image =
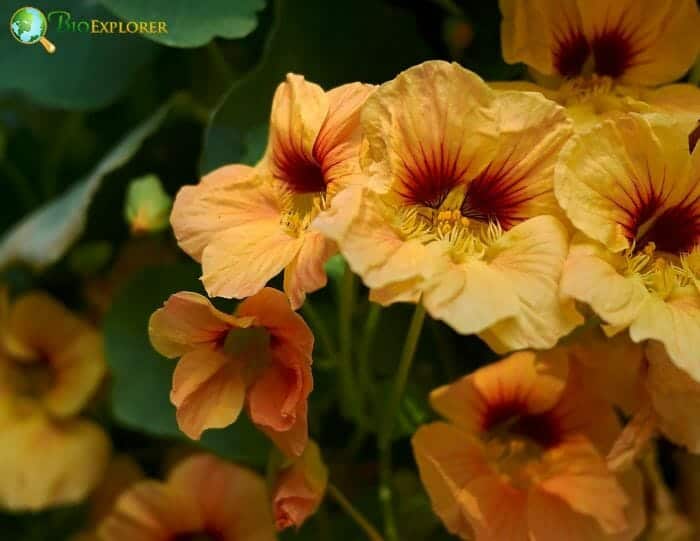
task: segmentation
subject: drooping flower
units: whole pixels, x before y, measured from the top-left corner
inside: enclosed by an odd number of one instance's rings
[[[297,458],[288,459],[282,463],[276,473],[272,497],[272,507],[276,526],[278,530],[283,530],[291,526],[298,528],[317,510],[323,499],[328,482],[328,470],[322,459],[318,445],[313,441],[309,441],[302,455]]]
[[[302,453],[308,439],[307,420],[307,399],[313,387],[311,368],[313,343],[313,335],[303,319],[291,309],[288,299],[280,292],[271,288],[265,288],[240,304],[233,316],[217,310],[206,297],[190,292],[181,292],[173,295],[150,317],[149,334],[154,348],[167,358],[181,357],[174,372],[170,399],[177,409],[177,420],[181,430],[196,440],[205,429],[226,427],[236,421],[245,403],[251,420],[273,440],[285,453],[296,456]]]
[[[516,540],[558,540],[565,531],[569,541],[610,540],[633,540],[644,526],[643,494],[639,472],[633,468],[618,476],[608,469],[604,457],[620,429],[613,407],[581,387],[576,367],[564,362],[551,363],[538,360],[534,353],[521,351],[431,393],[431,404],[449,422],[437,422],[421,427],[413,437],[413,446],[421,477],[431,499],[434,509],[449,531],[463,538],[479,541]]]
[[[562,152],[555,174],[555,194],[571,221],[583,234],[574,239],[563,273],[562,286],[563,293],[588,304],[604,321],[609,334],[626,329],[635,342],[653,339],[664,344],[673,362],[694,379],[700,380],[700,154],[697,148],[689,154],[687,133],[680,124],[665,116],[630,114],[611,120],[572,139]]]
[[[15,510],[38,510],[59,505],[75,504],[83,500],[100,480],[110,454],[110,442],[99,425],[78,417],[101,383],[106,370],[100,336],[92,326],[78,318],[51,297],[42,293],[29,293],[10,304],[5,290],[0,290],[0,506]]]
[[[422,302],[433,317],[442,320],[461,333],[479,333],[497,351],[529,347],[548,348],[581,321],[571,302],[559,298],[558,287],[561,268],[568,249],[568,233],[556,216],[559,212],[552,190],[553,169],[557,154],[572,131],[562,108],[533,93],[506,92],[497,96],[479,77],[455,64],[433,61],[412,67],[378,89],[366,102],[362,115],[363,140],[361,158],[362,171],[368,178],[367,186],[349,187],[335,197],[329,210],[318,217],[313,225],[338,243],[341,252],[371,290],[373,299],[384,304],[400,301]]]
[[[579,127],[584,128],[596,123],[600,116],[612,111],[643,112],[653,109],[660,109],[683,118],[689,122],[695,122],[700,114],[700,92],[695,85],[685,84],[672,85],[661,89],[647,88],[675,81],[688,71],[700,51],[700,40],[696,30],[700,22],[700,13],[695,0],[679,0],[639,1],[635,0],[559,2],[555,0],[499,0],[503,17],[501,32],[504,59],[509,63],[522,62],[528,65],[534,78],[548,89],[532,85],[519,87],[542,91],[549,97],[566,106]]]
[[[359,110],[374,87],[358,83],[343,85],[327,92],[300,76],[290,74],[278,88],[273,99],[268,146],[262,161],[254,168],[242,165],[227,165],[204,177],[199,185],[181,188],[175,201],[171,222],[181,248],[202,264],[204,286],[211,296],[242,298],[255,294],[272,278],[284,270],[284,289],[295,309],[303,304],[305,293],[314,291],[327,284],[323,264],[337,249],[310,225],[314,217],[326,207],[341,188],[358,181]]]
[[[272,541],[276,539],[273,522],[268,503],[265,483],[256,473],[209,455],[194,455],[181,462],[170,474],[166,482],[151,480],[136,483],[120,496],[112,512],[103,522],[99,530],[99,540],[104,541],[126,541],[204,540],[211,541]]]

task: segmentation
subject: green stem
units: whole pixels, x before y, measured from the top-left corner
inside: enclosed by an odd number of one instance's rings
[[[379,498],[382,505],[384,520],[385,535],[388,541],[398,541],[399,537],[393,510],[392,495],[392,467],[391,444],[395,420],[397,416],[415,354],[425,318],[425,310],[420,300],[415,309],[406,338],[393,386],[384,413],[383,421],[378,436],[378,445],[380,457],[380,479]]]
[[[372,402],[376,397],[374,391],[374,382],[370,367],[370,352],[373,344],[381,314],[381,306],[375,303],[371,303],[365,324],[358,354],[358,378],[361,389],[370,395]]]
[[[305,319],[309,322],[320,342],[327,356],[335,362],[337,358],[337,349],[333,338],[323,320],[313,306],[308,296],[301,309],[301,311]]]
[[[363,531],[369,540],[374,541],[383,541],[382,537],[378,531],[371,524],[334,485],[329,483],[327,490],[328,493],[343,510]]]
[[[352,364],[352,328],[356,291],[355,277],[347,263],[342,279],[340,289],[340,312],[339,321],[340,353],[339,357],[340,361],[339,372],[342,403],[341,407],[352,419],[359,419],[362,411],[355,375]]]

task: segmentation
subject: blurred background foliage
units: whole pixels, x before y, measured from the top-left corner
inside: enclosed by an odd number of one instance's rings
[[[516,79],[523,67],[506,65],[501,58],[497,1],[457,0],[199,0],[47,0],[33,5],[43,11],[66,10],[76,19],[165,20],[168,24],[168,35],[96,35],[49,30],[47,36],[58,46],[55,55],[47,55],[40,46],[20,46],[7,31],[0,33],[0,235],[0,279],[10,285],[14,294],[33,288],[47,289],[70,307],[87,314],[104,329],[106,354],[111,371],[110,384],[90,414],[110,431],[116,451],[132,454],[151,475],[160,476],[187,441],[178,431],[168,396],[173,366],[150,348],[146,325],[150,313],[172,293],[184,289],[199,291],[198,267],[179,252],[170,231],[134,238],[123,214],[130,180],[156,174],[169,195],[220,165],[234,162],[255,163],[265,148],[269,109],[274,89],[288,71],[300,73],[327,88],[355,80],[381,84],[409,66],[433,57],[457,61],[489,80]],[[432,416],[425,399],[427,391],[493,358],[478,340],[459,336],[432,321],[423,331],[412,384],[402,405],[396,436],[398,519],[412,521],[408,541],[449,539],[432,512],[417,477],[406,436]],[[374,426],[367,411],[351,411],[337,402],[335,360],[317,339],[310,419],[312,437],[320,441],[334,481],[368,517],[378,523],[376,454],[370,436]],[[363,339],[356,354],[372,349],[367,398],[375,412],[386,394],[382,383],[393,374],[411,313],[410,307],[396,306],[384,311],[374,327],[367,325],[371,307],[362,293],[353,315],[353,328]],[[85,515],[85,505],[30,515],[0,514],[0,538],[14,541],[69,539]],[[263,470],[269,445],[244,418],[228,429],[209,433],[200,444],[218,454]],[[362,535],[335,506],[328,504],[302,530],[283,534],[284,539],[355,540]],[[338,261],[330,261],[331,286],[311,296],[312,304],[337,344],[336,301],[341,273]],[[1,14],[8,18],[25,0],[4,1]]]

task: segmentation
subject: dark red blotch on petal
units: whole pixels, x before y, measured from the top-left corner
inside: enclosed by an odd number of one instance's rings
[[[562,430],[559,422],[551,412],[546,412],[534,414],[529,412],[524,401],[516,398],[504,398],[497,401],[489,403],[483,415],[481,424],[483,431],[504,430],[507,434],[523,436],[545,448],[551,448],[561,442]]]

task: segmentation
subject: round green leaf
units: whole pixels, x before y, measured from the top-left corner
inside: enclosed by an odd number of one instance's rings
[[[57,17],[50,17],[46,36],[56,47],[55,54],[48,54],[40,44],[24,45],[15,40],[9,31],[0,32],[0,91],[19,91],[44,106],[80,110],[100,108],[114,101],[122,92],[138,70],[153,59],[157,48],[154,44],[133,34],[95,35],[83,32],[59,31],[56,26]],[[56,5],[52,2],[35,5],[47,15],[54,10],[68,11],[72,21],[110,20],[115,18],[100,5],[90,0],[65,0]],[[27,3],[23,0],[12,0],[2,10],[8,16]]]
[[[265,7],[265,0],[209,0],[205,2],[195,2],[191,0],[150,0],[146,3],[142,0],[101,0],[102,4],[125,21],[164,21],[167,25],[167,33],[144,34],[144,36],[162,44],[175,47],[197,47],[207,43],[217,36],[231,39],[245,37],[257,27],[257,13]]]
[[[106,318],[104,328],[106,354],[113,380],[112,397],[113,412],[118,421],[131,428],[162,437],[186,437],[179,431],[175,418],[175,411],[169,399],[172,375],[177,361],[161,357],[151,346],[148,334],[148,321],[151,315],[173,293],[184,290],[201,292],[198,266],[190,263],[149,267],[130,281],[118,295]],[[270,444],[262,434],[255,429],[244,414],[228,429],[207,431],[200,442],[204,447],[230,459],[260,466],[265,464]]]

